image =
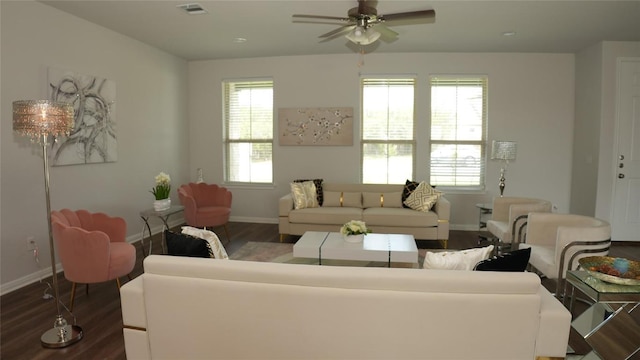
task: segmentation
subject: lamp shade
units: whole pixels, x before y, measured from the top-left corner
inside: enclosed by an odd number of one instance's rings
[[[47,100],[21,100],[13,102],[13,130],[22,135],[30,137],[31,139],[39,142],[49,136],[56,136],[68,135],[73,128],[74,124],[74,110],[72,105],[61,102],[55,102]]]
[[[497,141],[493,140],[492,145],[491,160],[515,160],[517,152],[517,143],[513,141]]]

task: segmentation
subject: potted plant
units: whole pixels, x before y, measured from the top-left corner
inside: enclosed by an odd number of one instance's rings
[[[344,236],[345,241],[350,242],[362,242],[365,235],[371,232],[371,230],[367,228],[365,222],[357,220],[351,220],[343,225],[340,230],[340,233]]]
[[[155,211],[163,211],[169,209],[171,206],[170,192],[171,188],[171,180],[169,175],[161,171],[155,178],[155,185],[150,192],[155,196],[154,207]]]

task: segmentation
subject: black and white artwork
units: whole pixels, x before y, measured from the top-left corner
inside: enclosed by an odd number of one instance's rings
[[[74,127],[69,136],[60,138],[52,145],[51,158],[52,165],[68,165],[113,162],[117,161],[117,144],[115,114],[115,101],[116,89],[113,81],[95,76],[76,73],[71,71],[54,68],[49,68],[48,77],[50,100],[69,103],[73,105],[75,113],[75,122]]]

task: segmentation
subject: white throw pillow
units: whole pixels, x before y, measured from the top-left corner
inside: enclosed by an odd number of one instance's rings
[[[290,183],[291,190],[295,209],[314,208],[319,206],[317,196],[316,186],[313,181],[307,181],[303,182],[294,182]]]
[[[436,190],[429,185],[425,182],[421,182],[418,186],[407,198],[403,203],[413,210],[428,212],[442,195],[442,193]]]
[[[182,234],[190,235],[202,239],[206,240],[209,244],[215,259],[228,259],[228,255],[224,247],[218,237],[214,232],[189,226],[182,226]]]
[[[489,258],[494,248],[493,244],[482,248],[476,248],[459,251],[427,252],[425,256],[423,267],[425,269],[461,270],[473,270],[476,264]]]

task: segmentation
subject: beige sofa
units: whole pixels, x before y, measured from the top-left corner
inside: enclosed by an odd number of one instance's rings
[[[401,207],[400,195],[404,187],[403,185],[383,184],[345,184],[323,183],[323,191],[326,195],[343,193],[351,196],[359,192],[360,203],[346,202],[341,206],[327,206],[328,197],[322,207],[299,209],[294,209],[294,203],[291,193],[279,198],[279,232],[282,240],[286,235],[302,235],[306,231],[338,231],[343,224],[351,220],[363,220],[375,233],[387,233],[410,234],[416,239],[427,240],[438,240],[442,242],[444,248],[446,248],[449,235],[450,203],[443,195],[428,213]],[[380,206],[381,201],[387,205]]]
[[[570,313],[540,283],[538,276],[532,273],[515,273],[300,265],[151,255],[144,260],[145,273],[121,287],[121,298],[126,356],[129,360],[142,359],[471,359],[527,360],[565,356],[570,328]]]

